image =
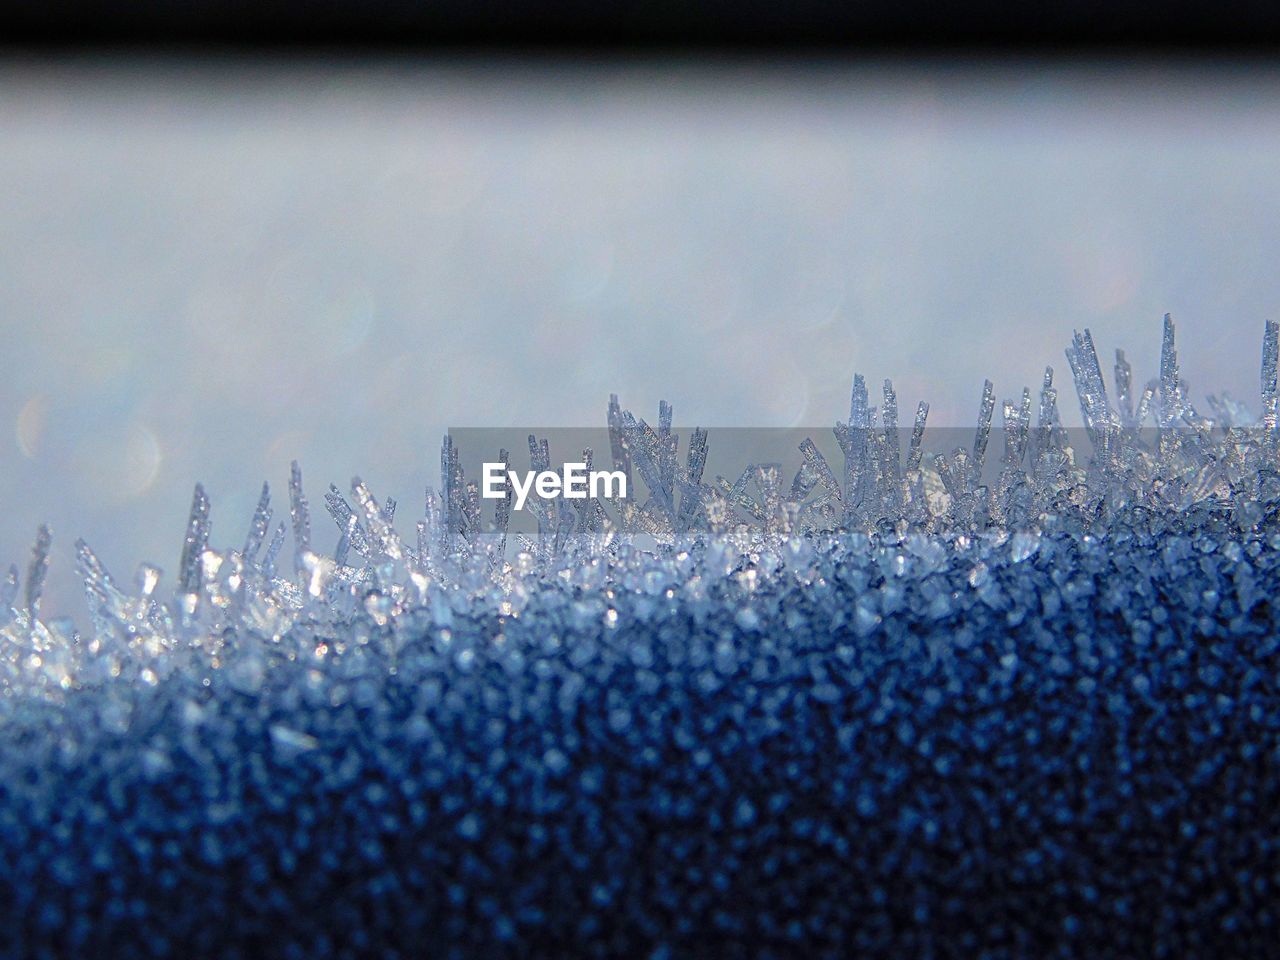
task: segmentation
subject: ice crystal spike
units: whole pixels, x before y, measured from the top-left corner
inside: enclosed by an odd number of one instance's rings
[[[202,484],[196,483],[187,527],[187,531],[179,564],[178,581],[180,594],[191,595],[198,593],[200,586],[200,568],[201,558],[207,547],[210,530],[209,510],[211,506]]]
[[[513,498],[513,492],[510,485],[503,485],[503,494],[495,504],[494,530],[502,538],[504,543],[509,524]],[[510,453],[505,449],[500,449],[498,459],[504,472],[510,468]],[[428,499],[432,495],[429,490]]]
[[[1003,469],[1007,473],[1020,467],[1025,455],[1029,434],[1031,397],[1029,389],[1024,388],[1020,405],[1016,405],[1011,401],[1004,401],[1002,406],[1005,437],[1005,448],[1002,460]]]
[[[371,548],[377,557],[397,561],[404,559],[405,553],[392,524],[394,509],[393,503],[389,502],[385,508],[380,508],[367,487],[358,476],[352,479],[352,493],[363,512],[365,525],[370,532]]]
[[[607,421],[610,438],[612,459],[614,469],[622,471],[626,478],[628,486],[632,486],[632,469],[630,451],[629,438],[623,426],[621,409],[618,396],[614,393],[610,398],[608,408]]]
[[[294,539],[295,572],[301,572],[304,557],[311,550],[310,537],[311,536],[309,506],[303,490],[301,468],[295,459],[291,463],[289,484],[290,502],[290,516]]]
[[[921,400],[918,405],[909,446],[907,467],[908,471],[918,471],[921,461],[923,437],[929,410],[929,403]]]
[[[38,617],[40,602],[49,567],[52,533],[48,525],[42,524],[39,528],[28,570],[25,595],[25,607],[33,624]]]
[[[1261,371],[1261,391],[1263,411],[1263,425],[1265,436],[1274,439],[1277,428],[1277,367],[1280,360],[1280,324],[1274,321],[1268,320],[1265,326]]]
[[[696,427],[690,438],[689,446],[686,456],[686,467],[684,475],[680,478],[681,512],[678,532],[686,533],[699,523],[703,499],[703,488],[702,481],[708,450],[708,434],[706,430]]]
[[[1105,381],[1098,355],[1090,330],[1086,327],[1081,337],[1081,356],[1086,368],[1092,390],[1096,397],[1096,404],[1099,417],[1103,420],[1109,420],[1111,412],[1106,392]]]
[[[112,595],[119,595],[119,591],[110,575],[98,557],[83,539],[78,539],[75,545],[76,549],[77,563],[88,593],[101,599],[106,599]]]
[[[1083,333],[1075,333],[1072,345],[1065,351],[1076,387],[1083,421],[1091,442],[1096,446],[1105,443],[1108,431],[1117,424],[1117,419],[1110,407],[1100,364],[1090,331],[1086,329]]]
[[[974,478],[975,484],[980,477],[984,466],[987,448],[995,402],[993,382],[986,380],[984,384],[978,421],[973,447],[973,460]]]
[[[851,405],[849,422],[851,426],[864,429],[870,426],[870,419],[868,415],[868,397],[864,377],[860,374],[855,374],[851,396]]]
[[[262,565],[265,577],[269,580],[275,576],[277,559],[282,548],[286,537],[286,527],[282,520],[277,526],[263,558]]]
[[[1060,450],[1065,446],[1061,433],[1056,401],[1056,390],[1053,385],[1053,367],[1046,367],[1042,383],[1037,424],[1037,459],[1053,451]]]
[[[885,489],[884,508],[890,516],[896,516],[901,508],[901,497],[902,487],[900,442],[899,438],[897,397],[890,379],[886,379],[883,384],[883,393],[882,422],[883,426],[881,479]]]
[[[270,503],[270,497],[269,484],[264,481],[259,500],[254,512],[242,552],[242,558],[247,565],[255,562],[271,520],[272,514]]]
[[[1165,314],[1163,321],[1162,340],[1160,362],[1160,395],[1162,425],[1171,423],[1180,412],[1177,408],[1179,372],[1175,344],[1175,330],[1171,315]]]
[[[1158,401],[1159,449],[1163,459],[1167,461],[1174,456],[1180,447],[1175,428],[1183,413],[1179,385],[1179,371],[1175,345],[1175,334],[1174,325],[1170,315],[1166,314],[1163,321],[1162,339],[1157,397]]]

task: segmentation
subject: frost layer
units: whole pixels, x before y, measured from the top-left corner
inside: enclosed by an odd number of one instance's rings
[[[26,579],[11,573],[0,640],[0,947],[6,955],[349,956],[1273,956],[1280,877],[1280,645],[1273,606],[1280,561],[1276,432],[1277,326],[1264,334],[1261,418],[1223,397],[1206,418],[1188,401],[1167,319],[1158,378],[1138,394],[1120,354],[1110,396],[1087,332],[1067,350],[1091,450],[1068,447],[1049,372],[1033,419],[1031,392],[1003,405],[1004,447],[994,482],[985,483],[995,393],[985,386],[973,446],[925,461],[923,407],[902,456],[892,384],[877,412],[857,377],[849,420],[835,427],[845,461],[832,466],[814,451],[789,487],[771,465],[750,466],[737,482],[702,479],[706,434],[679,461],[665,404],[656,429],[611,405],[612,462],[641,478],[650,496],[640,505],[591,501],[543,511],[538,534],[507,549],[505,503],[486,519],[446,440],[440,485],[411,544],[396,532],[394,501],[378,502],[360,480],[323,498],[343,537],[333,558],[312,552],[309,505],[296,467],[290,481],[290,523],[274,527],[266,486],[241,549],[212,550],[208,498],[197,488],[172,597],[160,597],[161,571],[144,564],[131,590],[116,582],[83,542],[77,546],[92,617],[88,631],[38,618],[51,538],[42,529]],[[291,526],[294,568],[278,569]]]

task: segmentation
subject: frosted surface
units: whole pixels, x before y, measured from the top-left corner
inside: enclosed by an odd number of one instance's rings
[[[646,480],[638,501],[543,505],[538,532],[504,551],[504,507],[483,511],[448,439],[412,541],[360,477],[323,495],[341,539],[332,558],[307,548],[313,518],[299,469],[289,477],[294,565],[283,562],[284,522],[264,548],[273,510],[267,489],[250,515],[244,550],[219,548],[209,497],[195,488],[175,592],[146,564],[132,585],[116,579],[83,540],[75,548],[91,615],[87,628],[38,615],[50,536],[42,529],[26,576],[9,575],[0,638],[0,948],[33,955],[270,956],[442,956],[685,956],[714,946],[718,956],[1195,956],[1268,956],[1275,941],[1280,793],[1280,640],[1273,601],[1280,576],[1280,445],[1272,417],[1277,327],[1264,325],[1258,401],[1212,396],[1206,413],[1188,398],[1174,323],[1166,317],[1153,396],[1140,420],[1124,403],[1131,364],[1119,360],[1109,389],[1090,333],[1076,334],[1067,350],[1088,446],[1067,446],[1051,370],[1042,378],[1037,420],[1030,391],[998,405],[985,383],[972,447],[903,456],[889,382],[883,411],[869,406],[865,378],[854,379],[850,418],[836,426],[844,461],[832,466],[811,443],[794,479],[770,464],[748,465],[738,480],[700,475],[713,430],[679,451],[667,403],[652,425],[611,403],[612,460]],[[1005,438],[996,484],[979,468]],[[531,437],[536,463],[551,452]]]

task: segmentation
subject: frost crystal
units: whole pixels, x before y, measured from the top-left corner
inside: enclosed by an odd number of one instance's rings
[[[1280,584],[1280,448],[1277,444],[1278,325],[1268,322],[1263,339],[1260,416],[1223,394],[1199,413],[1180,374],[1172,321],[1166,318],[1157,376],[1135,397],[1132,367],[1117,351],[1110,395],[1090,333],[1076,334],[1065,352],[1085,426],[1082,445],[1061,424],[1054,375],[1000,403],[1002,434],[988,457],[997,394],[984,383],[973,440],[929,456],[928,404],[920,403],[903,459],[896,390],[886,379],[877,409],[856,375],[847,420],[834,425],[835,461],[807,438],[794,476],[773,462],[749,463],[732,478],[705,475],[714,435],[694,430],[683,452],[666,402],[652,425],[610,400],[605,457],[642,496],[533,503],[536,532],[512,533],[510,497],[484,501],[450,437],[412,537],[401,536],[395,500],[379,500],[360,477],[322,497],[340,540],[332,556],[316,553],[300,469],[291,466],[288,522],[277,522],[266,483],[239,550],[210,545],[210,500],[198,484],[172,584],[151,564],[118,582],[83,540],[75,548],[90,615],[84,629],[39,615],[52,538],[42,526],[25,577],[13,566],[0,586],[0,949],[5,956],[422,956],[648,956],[1264,956],[1274,954],[1280,839],[1280,635],[1273,599]],[[528,438],[535,470],[552,463],[547,439]],[[278,563],[291,528],[293,564]]]

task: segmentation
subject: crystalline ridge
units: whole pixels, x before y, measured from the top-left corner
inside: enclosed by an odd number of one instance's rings
[[[212,545],[209,497],[198,485],[173,578],[144,563],[131,583],[113,576],[83,540],[75,545],[90,615],[86,624],[40,617],[52,535],[42,527],[25,575],[14,566],[0,585],[0,946],[3,956],[440,956],[1085,957],[1274,955],[1280,843],[1280,662],[1277,389],[1278,326],[1264,328],[1260,417],[1225,395],[1194,407],[1166,317],[1157,377],[1136,394],[1130,362],[1117,352],[1110,392],[1090,334],[1075,335],[1066,353],[1086,429],[1078,450],[1061,423],[1054,374],[1007,400],[984,384],[973,441],[934,454],[921,403],[903,453],[894,385],[885,380],[878,409],[855,376],[848,419],[835,425],[836,463],[808,439],[794,477],[770,463],[747,464],[735,478],[705,476],[713,432],[695,431],[682,457],[669,404],[651,425],[610,400],[608,450],[581,453],[626,472],[643,495],[633,501],[538,504],[536,533],[509,536],[510,500],[482,501],[449,437],[412,537],[397,528],[397,505],[358,479],[321,497],[341,536],[334,556],[316,553],[301,471],[292,466],[287,521],[278,522],[266,484],[238,549]],[[547,440],[529,437],[534,467],[552,462]]]

